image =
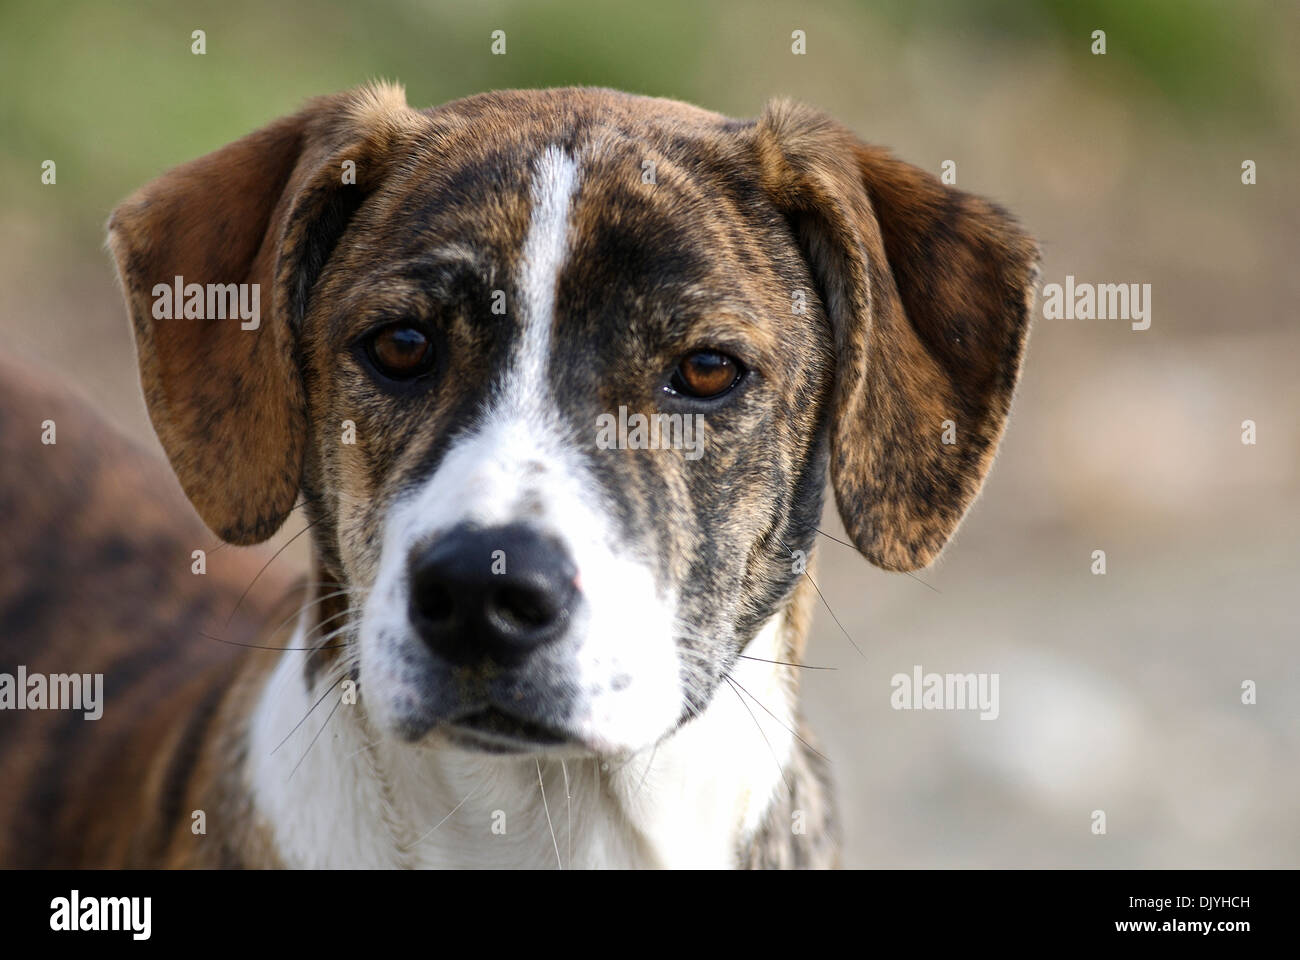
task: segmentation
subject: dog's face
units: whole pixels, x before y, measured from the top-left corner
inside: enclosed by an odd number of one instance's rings
[[[747,642],[788,603],[813,545],[828,462],[845,525],[868,558],[894,570],[928,563],[952,532],[989,466],[1019,369],[1034,249],[1000,212],[858,143],[818,114],[777,104],[757,123],[739,123],[679,104],[585,89],[491,94],[418,114],[386,88],[331,99],[160,180],[115,213],[111,236],[136,326],[150,413],[188,494],[215,531],[238,543],[272,534],[302,491],[323,576],[348,591],[345,635],[371,718],[401,739],[499,751],[559,748],[618,754],[646,747],[705,709]],[[152,310],[151,292],[177,275],[187,284],[260,282],[272,288],[270,314],[255,331],[218,318],[167,320]]]
[[[364,691],[380,723],[415,739],[447,720],[460,741],[520,731],[616,751],[645,745],[706,705],[723,672],[796,581],[790,550],[808,548],[822,498],[817,429],[833,355],[829,327],[792,312],[792,289],[812,290],[812,281],[775,207],[728,187],[726,159],[708,155],[721,122],[672,138],[653,114],[633,131],[581,125],[520,98],[520,118],[484,137],[480,128],[457,149],[426,150],[383,181],[355,215],[318,283],[303,329],[309,421],[319,425],[309,491],[327,503],[343,574],[366,595],[358,631]],[[619,424],[645,416],[645,444],[619,441]],[[356,423],[356,445],[339,443],[344,418]],[[655,184],[643,182],[644,162],[654,163]]]

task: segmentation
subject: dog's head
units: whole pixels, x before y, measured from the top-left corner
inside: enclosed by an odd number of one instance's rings
[[[815,536],[828,468],[844,525],[866,558],[892,571],[919,568],[938,554],[980,487],[1006,419],[1026,336],[1036,249],[1003,212],[859,141],[819,112],[777,101],[755,122],[735,121],[679,103],[587,89],[491,93],[417,113],[395,88],[380,86],[327,99],[154,181],[114,212],[109,235],[132,316],[149,413],[183,487],[207,524],[228,542],[257,543],[277,531],[301,494],[311,518],[320,573],[354,598],[345,639],[356,650],[363,701],[384,730],[415,742],[445,734],[460,744],[503,750],[560,742],[608,754],[644,747],[703,709],[745,646],[790,601]],[[261,314],[221,302],[255,286]]]

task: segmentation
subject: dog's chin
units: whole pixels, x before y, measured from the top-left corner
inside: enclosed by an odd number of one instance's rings
[[[458,717],[455,721],[440,725],[438,730],[450,745],[462,750],[498,754],[507,754],[591,752],[589,746],[564,729],[540,722],[515,716],[492,705]]]
[[[439,751],[449,749],[464,753],[516,757],[539,755],[556,758],[615,760],[624,758],[657,741],[634,745],[616,742],[576,729],[514,715],[498,707],[486,706],[432,723],[428,718],[402,720],[389,727],[394,737],[418,750]]]
[[[428,717],[408,717],[391,724],[391,732],[398,739],[417,748],[436,750],[450,748],[463,752],[499,755],[520,755],[539,754],[570,757],[589,757],[623,752],[600,742],[590,740],[577,731],[549,723],[512,714],[495,706],[488,705],[435,721]]]

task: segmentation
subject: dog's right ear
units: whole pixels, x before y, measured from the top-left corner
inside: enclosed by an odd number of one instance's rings
[[[240,545],[264,541],[283,524],[298,494],[306,441],[305,400],[297,359],[297,337],[315,281],[354,212],[382,177],[387,161],[423,117],[408,107],[400,87],[375,85],[311,102],[302,112],[274,123],[215,152],[171,170],[124,201],[109,219],[109,241],[134,327],[142,384],[151,420],[183,488],[204,522],[223,539]],[[256,308],[241,315],[235,304]]]

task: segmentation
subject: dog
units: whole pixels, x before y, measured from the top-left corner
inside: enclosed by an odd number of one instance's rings
[[[229,545],[263,543],[301,505],[314,561],[292,638],[238,652],[175,626],[174,647],[219,647],[223,663],[188,691],[162,722],[121,715],[109,748],[132,763],[91,806],[71,777],[44,789],[46,831],[91,831],[92,839],[41,839],[48,857],[92,865],[291,867],[833,867],[839,858],[826,764],[800,717],[796,684],[816,592],[809,571],[828,479],[847,533],[864,558],[891,572],[928,565],[953,534],[992,465],[1022,364],[1037,267],[1036,245],[1001,207],[944,185],[809,107],[778,99],[744,122],[678,102],[589,88],[491,92],[418,112],[397,86],[381,83],[312,101],[300,112],[161,176],[121,204],[109,220],[109,242],[133,325],[147,410],[177,479],[204,524]]]

